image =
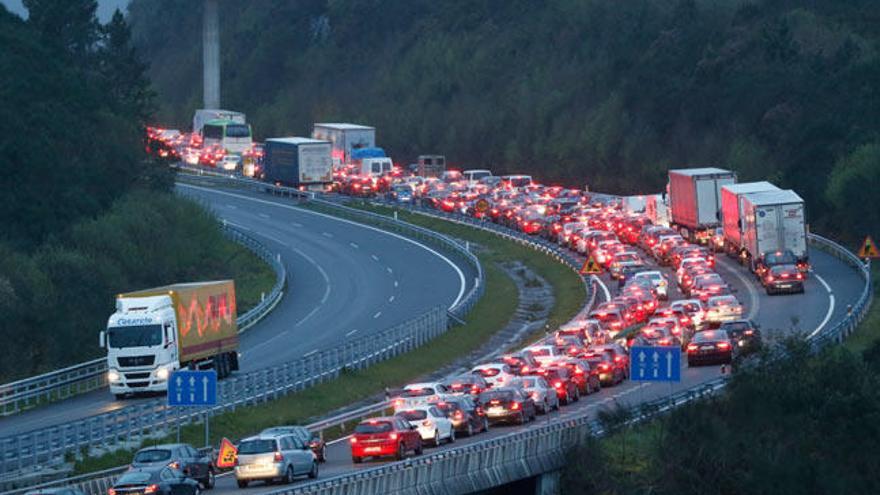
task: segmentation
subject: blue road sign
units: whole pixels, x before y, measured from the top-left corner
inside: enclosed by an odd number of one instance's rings
[[[630,379],[634,381],[647,381],[680,382],[681,378],[681,349],[676,346],[644,347],[635,346],[630,349]]]
[[[167,405],[172,406],[206,406],[217,405],[217,373],[213,370],[202,371],[184,370],[179,370],[172,373],[168,384]]]

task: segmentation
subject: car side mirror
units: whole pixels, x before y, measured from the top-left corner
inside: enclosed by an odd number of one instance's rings
[[[412,430],[417,430],[417,426],[413,425],[409,425],[409,429]]]

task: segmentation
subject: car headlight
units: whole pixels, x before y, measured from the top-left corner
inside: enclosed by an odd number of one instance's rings
[[[107,377],[109,382],[118,382],[120,379],[120,375],[118,371],[114,369],[110,369],[108,372]]]

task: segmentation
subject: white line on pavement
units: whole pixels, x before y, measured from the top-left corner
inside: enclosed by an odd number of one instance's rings
[[[371,257],[374,261],[378,262],[379,260],[379,258],[374,254],[372,254]]]
[[[358,332],[358,329],[354,329],[347,333],[346,332],[346,337],[349,337],[353,335],[357,332]]]
[[[390,303],[394,301],[395,297],[394,295],[393,295],[389,297],[388,302]]]
[[[349,244],[352,248],[357,249],[359,248],[359,245],[357,243],[351,242]]]
[[[746,318],[749,319],[755,319],[758,312],[759,300],[757,293],[751,282],[744,277],[739,271],[736,266],[730,267],[725,264],[725,268],[741,281],[748,293],[750,302],[749,307],[749,312]]]
[[[327,232],[322,232],[322,235],[325,237],[329,238],[333,238],[333,235],[331,233]]]
[[[824,286],[829,295],[829,307],[825,316],[825,317],[818,327],[811,333],[809,334],[808,338],[812,338],[812,337],[820,332],[826,325],[829,321],[832,315],[835,308],[835,297],[830,286],[822,277],[817,274],[814,274],[815,278]]]
[[[307,357],[314,354],[318,352],[318,350],[316,349],[313,350],[303,355],[303,357]]]
[[[267,218],[267,219],[271,217],[267,214],[263,213],[259,213],[258,215],[263,218]]]
[[[386,267],[387,272],[390,274],[394,273],[393,272],[393,269],[390,267]]]
[[[600,278],[594,275],[591,275],[592,279],[597,283],[604,293],[605,301],[609,301],[611,300],[611,296],[609,291],[607,287]]]
[[[373,315],[373,318],[376,319],[380,317],[382,313],[381,311],[378,312]]]

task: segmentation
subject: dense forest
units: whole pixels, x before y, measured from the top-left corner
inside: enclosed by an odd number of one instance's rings
[[[569,458],[575,460],[563,472],[564,495],[663,495],[750,494],[754,495],[880,493],[880,479],[876,475],[880,454],[875,447],[880,441],[880,346],[876,343],[861,354],[837,346],[811,357],[807,343],[789,341],[787,357],[766,355],[735,373],[723,394],[679,408],[647,426],[620,430],[605,441],[591,441],[570,453]],[[604,416],[606,425],[619,425],[629,417],[626,411],[612,411]]]
[[[350,121],[376,125],[378,141],[402,164],[425,152],[444,152],[455,165],[491,167],[494,171],[528,171],[544,180],[621,193],[660,191],[669,167],[715,165],[736,169],[742,180],[769,179],[797,191],[808,200],[814,229],[837,232],[844,226],[855,235],[880,230],[880,210],[865,206],[880,183],[880,116],[880,11],[873,0],[736,0],[640,0],[620,2],[601,0],[490,0],[468,1],[395,0],[221,1],[222,100],[226,107],[246,112],[259,136],[305,135],[315,121]],[[185,128],[201,99],[201,10],[199,3],[176,0],[134,0],[130,7],[134,42],[151,63],[150,74],[160,95],[160,121]]]
[[[118,11],[106,25],[97,23],[95,0],[25,0],[30,15],[27,22],[0,7],[0,157],[0,337],[5,349],[0,364],[0,380],[29,375],[101,355],[96,337],[114,308],[114,295],[120,292],[176,282],[229,277],[269,270],[256,258],[225,240],[214,217],[194,203],[171,195],[172,175],[166,166],[146,162],[143,150],[143,127],[153,110],[153,94],[142,63],[131,44],[128,24]]]

